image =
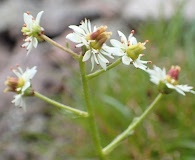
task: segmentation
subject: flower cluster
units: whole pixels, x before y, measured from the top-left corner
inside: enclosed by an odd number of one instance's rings
[[[134,30],[132,30],[128,38],[128,40],[122,32],[118,31],[118,33],[121,38],[121,43],[117,40],[113,39],[110,41],[113,46],[114,47],[110,47],[105,44],[106,40],[110,37],[111,33],[112,32],[106,32],[107,26],[102,26],[98,28],[94,27],[93,31],[92,32],[91,25],[91,24],[89,20],[85,19],[86,20],[81,22],[81,25],[77,26],[73,25],[69,26],[74,32],[67,35],[68,36],[65,37],[73,42],[78,43],[75,47],[80,47],[84,46],[86,47],[85,52],[83,57],[83,61],[87,61],[87,60],[91,59],[92,67],[92,71],[94,67],[94,63],[99,64],[100,64],[103,69],[106,70],[106,67],[109,62],[104,56],[106,56],[113,59],[114,57],[112,56],[122,56],[122,62],[127,65],[131,63],[137,68],[139,68],[144,70],[148,67],[145,64],[151,63],[151,61],[144,61],[140,60],[143,55],[142,52],[145,48],[145,45],[147,41],[143,43],[138,43],[136,39],[133,35],[134,34]]]
[[[6,81],[5,80],[5,84],[7,87],[4,91],[4,92],[8,92],[8,91],[12,92],[16,92],[16,95],[14,96],[14,100],[11,102],[14,103],[16,107],[17,106],[21,107],[25,109],[26,107],[26,105],[24,97],[27,96],[31,96],[33,95],[33,91],[32,89],[30,80],[33,78],[37,71],[36,68],[36,66],[30,69],[28,67],[25,72],[18,66],[17,65],[17,69],[12,68],[11,71],[18,77],[8,77]]]
[[[179,85],[178,82],[179,74],[180,70],[181,70],[179,66],[172,66],[170,70],[169,70],[167,74],[165,68],[162,69],[156,66],[155,65],[153,69],[148,69],[147,72],[148,72],[150,76],[150,80],[155,84],[157,85],[160,92],[166,94],[170,93],[174,90],[175,90],[179,93],[183,95],[185,95],[185,92],[189,92],[195,94],[195,91],[191,90],[194,88],[192,86],[184,85]]]
[[[22,28],[21,32],[22,32],[24,36],[26,36],[25,40],[24,41],[25,43],[20,47],[26,48],[28,52],[27,51],[27,55],[29,54],[33,47],[36,48],[38,44],[39,43],[37,42],[42,40],[40,36],[40,34],[42,34],[44,30],[39,24],[40,24],[40,20],[43,13],[43,11],[42,11],[37,14],[36,19],[34,19],[34,18],[29,12],[25,13],[24,13],[23,17],[24,15],[24,21],[25,23],[23,27]]]
[[[166,74],[165,68],[161,69],[155,65],[153,69],[148,68],[147,64],[151,63],[151,61],[145,61],[140,59],[144,56],[143,52],[146,48],[145,46],[148,41],[143,42],[138,42],[134,35],[134,30],[131,31],[127,38],[121,31],[117,31],[120,38],[120,41],[111,38],[110,42],[112,46],[107,46],[106,41],[111,37],[112,33],[107,31],[107,26],[92,27],[90,20],[85,19],[79,26],[71,25],[68,27],[74,31],[65,37],[76,44],[77,42],[76,47],[82,47],[82,53],[81,57],[83,62],[90,60],[92,65],[91,70],[95,69],[94,68],[95,64],[99,65],[105,70],[107,69],[107,65],[111,62],[106,58],[114,59],[115,56],[120,57],[123,64],[128,65],[133,64],[135,68],[141,69],[147,72],[150,76],[150,80],[157,85],[160,92],[164,94],[168,94],[174,90],[183,95],[185,95],[185,92],[190,92],[194,94],[193,87],[186,85],[179,85],[178,80],[180,69],[181,68],[177,66],[173,66]],[[17,65],[17,69],[12,69],[13,73],[18,77],[8,77],[5,83],[7,87],[4,91],[11,91],[16,93],[12,102],[17,106],[21,106],[25,109],[26,105],[24,97],[27,96],[32,96],[34,92],[32,89],[31,80],[37,72],[36,67],[30,68],[32,69],[27,68],[25,72]],[[43,11],[42,11],[37,14],[36,19],[28,12],[24,13],[23,17],[25,23],[21,30],[24,36],[26,36],[24,43],[22,47],[27,49],[27,56],[34,46],[35,49],[39,42],[46,38],[42,35],[45,30],[40,26],[40,22]],[[48,41],[55,45],[52,41]]]

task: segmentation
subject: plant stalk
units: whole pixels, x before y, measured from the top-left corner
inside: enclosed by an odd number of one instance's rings
[[[84,96],[85,101],[87,110],[89,115],[88,120],[89,125],[91,133],[92,138],[95,146],[95,148],[100,160],[104,160],[106,159],[102,152],[102,146],[101,148],[100,138],[98,132],[97,126],[95,120],[94,111],[90,103],[90,98],[88,82],[86,75],[86,71],[85,64],[86,63],[82,62],[82,58],[81,56],[79,63],[80,67],[80,71],[82,80],[82,84],[83,88]]]
[[[60,103],[53,100],[37,92],[34,92],[34,96],[35,96],[40,99],[56,107],[67,110],[67,111],[79,116],[83,117],[87,117],[89,116],[87,112],[82,111],[71,107]]]
[[[87,75],[87,78],[88,80],[94,78],[103,73],[113,68],[121,63],[121,58],[118,59],[114,62],[108,66],[107,65],[107,69],[105,69],[107,70],[101,69],[93,73]]]
[[[41,34],[41,38],[48,42],[49,43],[64,51],[71,55],[73,58],[78,60],[79,59],[79,55],[72,51],[71,49],[67,48],[66,48],[63,46],[54,41],[45,35],[43,34]]]
[[[126,130],[125,130],[119,135],[109,144],[104,148],[103,147],[103,151],[104,155],[107,155],[117,147],[120,143],[120,142],[126,138],[133,133],[134,130],[145,118],[154,108],[154,107],[158,101],[162,98],[162,94],[160,92],[157,97],[155,99],[150,105],[143,113],[141,116],[135,118],[131,124],[130,124]]]

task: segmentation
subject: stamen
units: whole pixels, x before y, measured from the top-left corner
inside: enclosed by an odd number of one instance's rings
[[[145,42],[143,42],[144,45],[149,42],[149,40],[145,40]]]
[[[140,54],[141,58],[142,57],[146,54]]]

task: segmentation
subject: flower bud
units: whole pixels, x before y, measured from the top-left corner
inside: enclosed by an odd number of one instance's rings
[[[167,82],[171,83],[173,85],[177,85],[178,83],[179,73],[181,69],[179,66],[172,66],[170,70],[168,72],[166,76],[166,78]]]
[[[102,45],[106,42],[107,39],[109,39],[112,33],[110,32],[106,32],[107,26],[102,26],[98,28],[97,29],[97,30],[89,35],[87,38],[89,40],[91,40],[90,45],[92,48],[97,49],[101,49]]]
[[[22,78],[10,77],[9,76],[5,82],[5,85],[8,87],[3,91],[5,92],[9,92],[7,91],[13,92],[17,92],[17,88],[19,88],[23,86],[25,82],[24,81]]]

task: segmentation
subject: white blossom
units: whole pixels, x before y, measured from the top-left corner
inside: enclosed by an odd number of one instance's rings
[[[25,94],[30,94],[25,92],[31,87],[31,80],[35,75],[37,71],[36,66],[30,69],[28,67],[25,72],[18,66],[17,65],[17,69],[12,69],[13,73],[17,76],[17,78],[13,77],[8,77],[7,81],[4,83],[9,87],[5,89],[5,91],[9,91],[16,92],[16,96],[15,94],[13,101],[11,102],[15,104],[15,106],[23,107],[21,108],[25,109],[26,107],[25,96],[28,96]]]
[[[79,43],[75,46],[77,47],[81,47],[85,46],[86,50],[86,51],[84,54],[82,61],[84,62],[89,60],[90,58],[92,66],[91,70],[95,69],[94,68],[94,65],[95,63],[99,65],[105,70],[106,70],[107,65],[109,62],[107,58],[105,57],[113,58],[111,59],[115,58],[111,55],[110,49],[105,43],[105,41],[109,38],[111,34],[110,32],[106,32],[107,27],[106,26],[102,26],[98,28],[97,29],[95,25],[92,30],[91,23],[89,20],[85,19],[79,26],[74,25],[70,25],[69,28],[73,29],[73,33],[69,33],[66,37],[66,38],[75,43]]]
[[[29,13],[28,12],[23,14],[25,24],[24,25],[21,30],[26,37],[24,41],[24,44],[20,47],[26,48],[27,50],[27,55],[29,54],[33,47],[36,48],[38,44],[38,41],[42,39],[39,37],[39,33],[40,35],[44,30],[40,25],[41,15],[42,17],[43,11],[42,11],[37,14],[36,19],[34,19],[34,17]]]
[[[118,31],[118,33],[121,39],[121,41],[120,41],[113,39],[110,40],[111,44],[115,47],[112,48],[112,52],[114,56],[122,56],[122,60],[123,64],[128,65],[132,64],[137,68],[139,68],[146,71],[147,67],[145,64],[151,63],[151,61],[145,61],[141,60],[141,57],[144,55],[140,53],[145,49],[145,45],[147,41],[143,43],[138,43],[136,38],[133,36],[134,32],[134,30],[132,30],[130,35],[129,36],[127,40],[126,36],[120,31]]]
[[[153,68],[154,69],[148,69],[146,70],[150,76],[150,81],[159,86],[160,84],[161,86],[161,83],[165,84],[167,88],[174,90],[175,90],[179,93],[185,96],[185,92],[189,92],[195,94],[195,91],[191,90],[194,88],[192,86],[186,85],[188,84],[182,85],[178,84],[177,78],[176,79],[169,74],[169,72],[167,75],[165,68],[162,69],[154,65]],[[178,78],[178,75],[176,75],[177,76]]]

